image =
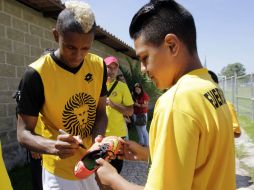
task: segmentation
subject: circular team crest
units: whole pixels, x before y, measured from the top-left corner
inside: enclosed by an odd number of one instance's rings
[[[113,91],[115,92],[112,92],[112,96],[115,96],[113,97],[117,96],[117,92]]]
[[[65,106],[62,114],[62,118],[63,124],[68,133],[73,135],[75,136],[80,135],[82,139],[86,137],[91,135],[92,131],[92,127],[93,127],[96,115],[96,102],[92,96],[85,93],[80,93],[72,96],[68,101]]]

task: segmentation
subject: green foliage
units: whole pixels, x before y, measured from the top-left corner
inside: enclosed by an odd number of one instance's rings
[[[137,131],[135,125],[133,125],[135,124],[131,125],[128,129],[129,140],[133,140],[134,141],[139,142],[139,139]]]
[[[229,64],[225,67],[222,69],[221,74],[222,75],[227,76],[225,77],[230,77],[234,76],[234,75],[236,71],[237,76],[241,76],[246,74],[245,72],[246,70],[243,64],[239,63],[235,63],[233,64]]]
[[[140,68],[140,64],[136,63],[134,63],[129,59],[127,58],[128,63],[129,65],[129,69],[121,65],[120,64],[120,69],[124,76],[127,84],[130,90],[132,91],[135,84],[136,83],[138,82],[142,84],[144,91],[149,95],[151,99],[152,100],[150,100],[153,104],[157,99],[162,93],[162,92],[158,90],[154,84],[146,75],[142,73]]]

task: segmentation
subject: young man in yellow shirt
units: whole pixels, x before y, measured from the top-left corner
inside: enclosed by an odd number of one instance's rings
[[[101,165],[97,172],[102,183],[109,185],[115,190],[191,190],[235,190],[235,166],[234,143],[230,113],[222,91],[213,81],[207,69],[203,68],[197,53],[196,38],[196,32],[194,20],[190,12],[173,0],[154,0],[143,6],[135,15],[132,20],[130,27],[130,35],[134,40],[136,53],[141,62],[141,71],[146,72],[159,89],[168,89],[157,101],[155,107],[149,134],[149,151],[151,163],[147,181],[144,186],[135,185],[127,181],[123,178],[103,159],[98,159],[97,163]],[[128,148],[126,154],[132,154],[133,158],[140,159],[148,159],[146,150],[135,143],[129,142],[124,149]]]
[[[79,179],[74,176],[74,169],[75,165],[85,153],[86,149],[80,148],[79,144],[83,144],[88,149],[97,136],[105,134],[107,122],[107,118],[105,109],[106,105],[106,82],[107,78],[106,69],[102,58],[89,52],[94,39],[95,29],[95,17],[89,5],[85,3],[77,1],[70,1],[65,4],[66,8],[59,14],[57,21],[56,26],[53,30],[54,37],[59,46],[57,50],[40,58],[29,65],[19,85],[18,108],[17,136],[20,143],[28,148],[32,151],[42,153],[43,155],[43,190],[90,190],[88,189],[99,190],[94,174],[85,179]],[[35,133],[35,127],[38,120],[41,120],[42,128],[41,136]],[[61,129],[65,134],[60,133]]]

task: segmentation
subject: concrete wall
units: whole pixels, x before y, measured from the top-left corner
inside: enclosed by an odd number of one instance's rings
[[[44,49],[50,47],[56,49],[57,45],[53,40],[51,32],[52,27],[55,25],[55,20],[43,17],[41,13],[34,10],[14,0],[0,0],[0,138],[2,143],[3,155],[7,169],[11,169],[18,164],[23,164],[26,158],[25,149],[20,146],[17,141],[16,134],[15,102],[12,98],[12,95],[16,90],[22,75],[27,65],[34,61],[38,57],[40,56]],[[120,58],[121,63],[127,65],[126,55],[115,51],[115,50],[97,41],[95,41],[91,51],[92,52],[104,57],[108,55],[114,55]]]

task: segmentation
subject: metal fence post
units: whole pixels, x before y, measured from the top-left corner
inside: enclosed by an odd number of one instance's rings
[[[238,85],[237,87],[238,83],[237,82],[238,78],[236,72],[234,74],[234,83],[235,89],[234,90],[236,91],[232,92],[235,94],[235,104],[233,104],[237,107],[236,108],[237,113],[239,109],[238,108]]]
[[[231,78],[231,86],[232,84],[231,89],[231,94],[232,100],[232,104],[235,105],[235,93],[234,95],[235,89],[235,80],[234,82],[235,79],[233,75]]]
[[[225,93],[225,97],[234,104],[237,112],[241,115],[245,115],[247,116],[254,121],[254,73],[250,74],[248,74],[243,76],[239,76],[237,77],[236,75],[231,77],[223,77],[219,82],[221,87]]]
[[[251,94],[251,100],[252,108],[251,112],[252,120],[254,120],[254,77],[253,76],[254,74],[250,74],[250,80]]]

